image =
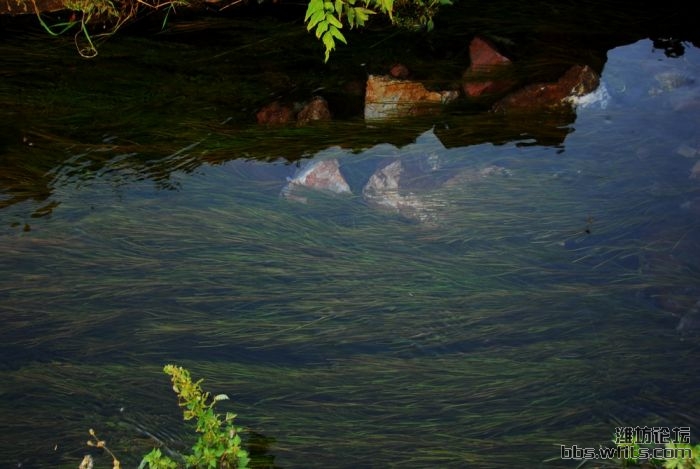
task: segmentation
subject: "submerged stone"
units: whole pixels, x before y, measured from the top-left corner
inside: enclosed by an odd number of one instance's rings
[[[471,42],[469,47],[470,55],[470,65],[463,75],[463,90],[466,96],[473,98],[488,94],[497,94],[505,92],[513,86],[514,81],[505,79],[499,79],[494,76],[511,64],[511,60],[498,52],[495,46],[488,41],[480,37],[475,37]]]
[[[277,101],[275,101],[260,109],[256,115],[258,124],[265,125],[283,125],[292,122],[294,118],[294,111],[290,106],[284,105]]]
[[[305,125],[312,121],[327,121],[331,119],[331,114],[326,100],[322,97],[316,96],[300,110],[297,116],[297,125]]]
[[[599,86],[600,80],[598,74],[588,66],[574,65],[556,82],[532,84],[512,93],[496,103],[492,109],[496,111],[504,112],[513,110],[526,111],[533,111],[564,106],[569,106],[575,103],[576,99],[593,92]]]
[[[435,210],[439,205],[435,201],[422,198],[410,192],[400,191],[402,175],[405,170],[401,160],[397,160],[377,170],[369,179],[362,192],[363,197],[368,204],[396,213],[406,218],[421,222],[435,222]]]
[[[337,194],[351,194],[351,189],[340,171],[339,163],[337,159],[327,159],[323,160],[313,161],[298,171],[296,175],[290,179],[287,185],[282,191],[282,195],[286,198],[303,202],[307,202],[306,198],[298,194],[299,189],[303,188]]]

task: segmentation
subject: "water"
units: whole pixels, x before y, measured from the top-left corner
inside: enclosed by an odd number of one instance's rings
[[[203,56],[197,47],[125,36],[104,47],[102,62],[78,62],[70,48],[40,36],[28,38],[38,58],[10,56],[9,64],[25,64],[24,72],[7,71],[3,87],[4,118],[0,208],[0,303],[2,310],[0,373],[0,465],[30,467],[76,467],[85,451],[88,428],[93,428],[131,466],[159,439],[177,451],[191,443],[162,370],[164,363],[183,364],[213,392],[232,397],[220,408],[237,412],[262,467],[576,467],[559,459],[559,445],[608,446],[617,425],[689,427],[698,441],[698,332],[692,309],[700,297],[700,181],[689,176],[700,157],[700,51],[688,42],[681,57],[669,57],[646,38],[608,50],[598,99],[578,108],[575,116],[541,115],[526,122],[466,110],[374,128],[353,117],[312,128],[260,129],[248,123],[257,98],[243,92],[249,82],[225,79],[235,66],[251,71],[253,66],[203,60],[188,71],[159,62],[158,54],[176,48],[184,64]],[[304,191],[305,203],[279,196],[299,165],[336,158],[353,193],[344,197]],[[378,168],[397,161],[403,163],[404,210],[380,209],[362,198],[362,189]],[[218,70],[217,87],[203,79]],[[40,51],[51,47],[59,62]],[[112,77],[101,83],[93,73]]]

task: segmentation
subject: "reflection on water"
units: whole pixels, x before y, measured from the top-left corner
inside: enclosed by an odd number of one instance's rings
[[[95,427],[126,460],[138,458],[153,442],[143,435],[153,434],[175,450],[184,447],[176,406],[160,367],[173,361],[190,368],[213,392],[224,392],[264,454],[260,459],[284,467],[436,466],[441,467],[531,467],[558,454],[557,445],[606,445],[617,424],[698,428],[697,306],[700,295],[700,183],[695,168],[700,157],[700,52],[689,45],[681,57],[670,59],[646,40],[610,51],[602,78],[606,91],[552,127],[549,115],[519,127],[558,136],[548,141],[527,129],[517,138],[492,130],[504,122],[498,116],[452,115],[398,133],[402,144],[377,139],[384,131],[353,121],[331,124],[335,137],[365,132],[375,140],[328,141],[297,166],[286,161],[285,144],[317,136],[312,128],[270,131],[263,143],[257,130],[191,127],[186,133],[188,143],[140,145],[129,136],[103,135],[99,143],[87,145],[37,132],[5,151],[0,216],[3,249],[0,290],[3,317],[0,414],[6,427],[0,462],[30,466],[78,465],[87,428]],[[340,194],[297,185],[297,197],[281,197],[286,185],[320,160],[348,185]],[[466,126],[486,119],[478,137]]]

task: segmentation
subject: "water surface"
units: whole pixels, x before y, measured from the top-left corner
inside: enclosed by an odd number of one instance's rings
[[[113,80],[107,100],[127,100],[127,109],[90,109],[81,99],[97,99],[102,85],[63,75],[51,85],[21,87],[22,75],[10,72],[3,88],[6,123],[0,177],[1,307],[0,406],[2,465],[29,467],[78,466],[89,427],[94,429],[130,465],[153,445],[152,434],[176,451],[191,443],[161,369],[166,362],[185,366],[213,392],[231,396],[221,409],[237,412],[263,467],[574,467],[559,460],[559,445],[607,446],[617,425],[689,426],[698,441],[698,323],[692,311],[700,296],[700,179],[690,177],[700,157],[700,51],[689,43],[680,57],[670,57],[646,39],[608,51],[598,100],[578,108],[573,118],[528,117],[521,134],[499,134],[500,117],[461,112],[374,128],[352,118],[313,128],[259,129],[239,122],[253,111],[188,94],[184,81],[197,80],[198,74],[170,76],[162,65],[133,87],[140,64]],[[430,215],[422,218],[379,209],[362,199],[362,187],[376,170],[396,160],[412,169],[405,189]],[[354,194],[341,197],[308,190],[305,204],[279,196],[299,165],[336,157]],[[116,55],[97,66],[123,68]],[[140,61],[157,60],[145,49]]]

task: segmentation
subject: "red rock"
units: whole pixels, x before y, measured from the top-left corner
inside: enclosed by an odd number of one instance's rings
[[[293,109],[291,107],[281,104],[277,101],[269,104],[260,109],[256,115],[258,124],[265,125],[280,125],[292,122],[294,115]]]
[[[512,63],[509,59],[498,52],[493,44],[485,39],[477,36],[470,42],[470,58],[472,67],[488,67],[496,65],[507,64]]]
[[[402,79],[407,79],[410,74],[409,70],[404,64],[398,63],[392,66],[389,73],[393,78]]]
[[[329,110],[327,101],[324,98],[316,96],[297,114],[297,121],[298,125],[305,125],[312,121],[317,121],[321,120],[326,121],[331,119],[331,114]]]
[[[540,83],[529,85],[507,96],[495,104],[492,109],[496,111],[521,110],[538,110],[563,106],[570,106],[573,99],[592,92],[599,86],[599,76],[589,66],[574,65],[558,81],[551,83]]]
[[[463,89],[466,96],[473,97],[478,97],[487,94],[496,94],[504,92],[513,86],[513,81],[505,79],[501,80],[493,79],[484,79],[502,73],[504,67],[510,65],[511,61],[496,50],[495,46],[483,38],[475,37],[470,44],[470,65],[463,75]]]
[[[437,106],[453,100],[458,96],[456,91],[429,91],[420,82],[405,80],[399,80],[386,76],[370,75],[367,81],[365,96],[365,105],[364,116],[367,120],[392,118],[424,114]]]

